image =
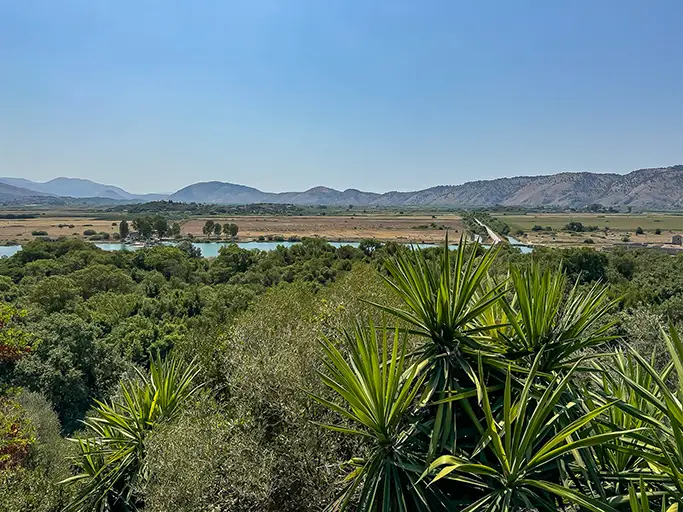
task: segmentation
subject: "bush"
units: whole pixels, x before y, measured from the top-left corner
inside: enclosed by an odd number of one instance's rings
[[[35,230],[31,232],[32,236],[47,236],[48,234],[48,232],[47,231],[39,230]]]
[[[70,466],[68,457],[72,452],[67,441],[61,437],[59,422],[49,403],[39,394],[23,391],[16,397],[16,404],[20,409],[23,420],[29,427],[33,440],[28,451],[28,457],[20,468],[0,471],[0,510],[10,512],[61,512],[70,499],[70,491],[58,482],[70,476]]]
[[[599,230],[599,226],[585,226],[580,222],[576,221],[572,221],[565,225],[564,228],[566,231],[575,232],[582,232],[586,231],[590,232]]]
[[[640,226],[636,228],[635,233],[637,235],[641,235],[645,233],[643,229]]]
[[[655,230],[655,234],[657,235],[661,235],[662,231],[662,230],[658,228]]]
[[[593,239],[589,238],[585,239],[584,240],[584,244],[593,244],[595,243]]]
[[[97,232],[95,230],[91,229],[85,229],[83,233],[84,236],[92,236],[97,234]]]
[[[229,333],[205,336],[201,345],[191,342],[179,349],[188,358],[197,358],[207,375],[219,378],[217,385],[229,392],[227,407],[234,421],[216,421],[190,430],[173,441],[174,433],[166,433],[155,445],[151,464],[157,468],[160,485],[150,490],[154,511],[170,510],[169,506],[188,500],[183,510],[207,510],[212,506],[217,510],[276,510],[280,511],[319,510],[331,501],[339,475],[337,467],[345,458],[340,454],[339,435],[322,431],[310,421],[325,421],[326,414],[312,405],[301,390],[321,390],[316,374],[320,317],[317,297],[304,283],[281,285],[269,291],[247,312],[239,317]],[[180,472],[178,462],[197,452],[206,454]],[[197,425],[189,417],[187,425]],[[259,464],[253,464],[257,453]]]
[[[572,221],[565,225],[564,228],[566,231],[575,232],[582,232],[584,231],[584,227],[582,223],[576,221]]]
[[[531,230],[535,232],[542,231],[545,229],[542,226],[538,225],[534,225]]]

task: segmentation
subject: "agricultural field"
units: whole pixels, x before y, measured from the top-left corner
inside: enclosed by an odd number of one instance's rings
[[[669,243],[674,234],[683,233],[683,214],[657,213],[622,214],[577,213],[561,213],[493,214],[493,216],[508,224],[512,233],[523,231],[525,235],[514,235],[521,240],[529,244],[552,245],[583,245],[587,239],[591,239],[595,244],[605,246],[623,242],[627,236],[631,242],[660,244]],[[580,222],[584,227],[597,226],[598,231],[570,232],[563,229],[569,222]],[[544,231],[533,231],[534,226],[541,226]],[[643,234],[635,234],[639,227],[643,230]],[[662,232],[657,235],[656,230]]]
[[[118,222],[113,220],[106,220],[89,217],[57,217],[39,216],[31,219],[0,219],[0,242],[8,242],[12,241],[23,242],[31,240],[39,236],[47,236],[55,238],[62,237],[72,237],[87,238],[83,233],[89,229],[97,233],[105,232],[110,234],[118,233]]]
[[[331,241],[359,241],[364,238],[374,238],[385,241],[426,243],[442,241],[447,229],[452,237],[458,237],[464,228],[461,217],[453,213],[437,214],[402,214],[385,212],[377,214],[313,215],[292,216],[283,215],[193,216],[180,221],[182,234],[203,238],[202,228],[208,219],[220,224],[235,223],[239,225],[239,240],[244,241],[256,240],[260,237],[281,236],[285,238],[318,236]],[[40,212],[15,210],[11,212],[2,212],[2,216],[13,215],[35,215],[35,218],[0,218],[0,242],[25,242],[40,236],[89,238],[83,233],[88,230],[113,234],[118,232],[118,222],[125,217],[129,222],[141,214],[59,211]]]
[[[453,214],[433,215],[415,215],[370,214],[364,215],[308,216],[253,216],[211,217],[213,221],[221,224],[230,222],[238,224],[240,240],[256,239],[260,236],[304,237],[319,236],[331,241],[358,241],[364,238],[373,238],[385,241],[416,242],[438,242],[443,240],[447,229],[453,238],[459,236],[464,227],[461,217]],[[206,218],[193,218],[182,223],[182,233],[202,237],[202,231]]]

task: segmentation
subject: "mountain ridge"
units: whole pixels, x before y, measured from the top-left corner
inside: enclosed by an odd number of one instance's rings
[[[57,177],[45,182],[37,182],[23,178],[0,177],[0,183],[28,190],[37,195],[82,198],[98,197],[124,201],[137,200],[153,200],[166,198],[168,194],[132,194],[117,186],[98,183],[88,179],[67,177]]]
[[[301,205],[354,206],[415,206],[456,207],[520,206],[533,207],[580,207],[599,202],[607,207],[629,207],[663,209],[683,208],[683,165],[667,167],[640,169],[626,174],[579,172],[565,172],[547,175],[506,177],[490,180],[476,180],[457,185],[439,185],[421,190],[404,192],[392,191],[383,194],[350,189],[342,191],[320,186],[311,188],[303,192],[263,192],[252,187],[216,181],[190,185],[169,196],[170,200],[181,202],[201,202],[231,204],[264,203],[289,203]],[[203,197],[196,192],[202,188],[210,188],[211,193]]]
[[[367,192],[354,188],[348,188],[342,191],[323,186],[312,187],[304,191],[264,192],[254,187],[215,180],[191,184],[171,194],[133,194],[119,187],[97,183],[90,180],[59,177],[44,183],[34,182],[21,178],[0,178],[0,200],[42,195],[80,198],[93,197],[115,201],[144,201],[167,199],[178,202],[225,204],[275,203],[314,206],[367,206],[372,207],[393,206],[474,208],[495,206],[550,207],[573,208],[598,203],[606,207],[649,209],[683,209],[683,164],[666,167],[639,169],[626,174],[579,172],[565,172],[544,175],[507,177],[488,180],[476,180],[457,185],[439,185],[416,191]]]

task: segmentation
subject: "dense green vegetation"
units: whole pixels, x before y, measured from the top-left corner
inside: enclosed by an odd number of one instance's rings
[[[0,262],[0,511],[107,510],[111,511],[320,510],[328,506],[360,510],[667,510],[683,498],[683,347],[675,328],[683,319],[683,259],[653,252],[537,249],[531,256],[506,247],[492,253],[472,245],[453,252],[436,249],[412,252],[394,244],[365,241],[361,248],[333,247],[321,240],[306,239],[300,244],[270,252],[248,251],[231,244],[212,260],[202,259],[190,243],[147,248],[134,252],[106,252],[79,240],[33,241],[14,256]]]
[[[131,214],[166,214],[179,217],[190,216],[225,215],[300,215],[316,208],[298,206],[287,204],[269,204],[225,205],[178,202],[169,201],[155,201],[137,204],[118,205],[110,208],[106,211],[115,212],[123,212]]]

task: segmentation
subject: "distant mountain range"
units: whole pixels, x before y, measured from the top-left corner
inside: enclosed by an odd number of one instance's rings
[[[51,196],[81,198],[105,198],[120,201],[151,201],[165,198],[169,196],[162,194],[132,194],[119,187],[97,183],[90,180],[77,178],[59,177],[46,182],[36,182],[22,178],[0,178],[0,198],[10,195],[14,197]]]
[[[475,181],[453,186],[438,186],[412,192],[388,192],[381,194],[351,189],[342,191],[320,186],[301,192],[264,192],[252,187],[217,181],[194,183],[170,195],[156,194],[132,194],[118,187],[75,178],[58,178],[42,184],[21,178],[0,178],[0,200],[5,202],[47,196],[81,198],[109,199],[113,202],[136,202],[168,199],[178,202],[229,204],[273,203],[302,205],[353,206],[374,206],[485,207],[494,205],[537,207],[581,207],[596,203],[617,208],[632,207],[638,209],[683,209],[683,164],[670,167],[643,169],[624,174],[564,173],[541,176],[526,176]]]

